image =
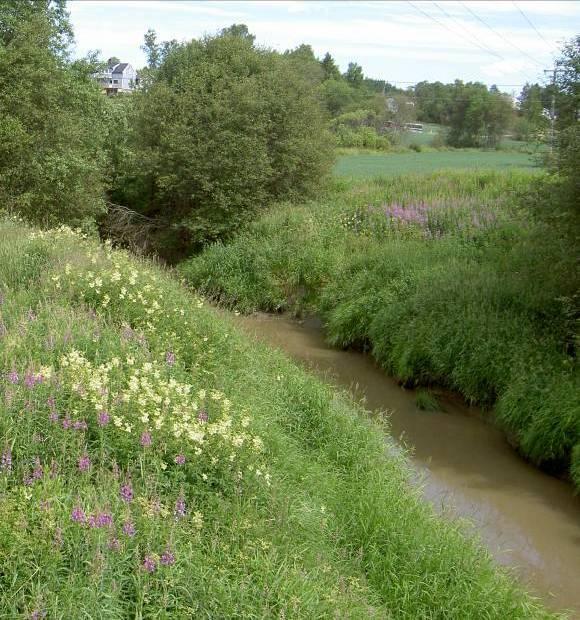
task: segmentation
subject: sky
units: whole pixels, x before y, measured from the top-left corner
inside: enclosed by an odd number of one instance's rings
[[[76,39],[76,56],[84,56],[88,51],[99,50],[104,59],[114,55],[138,69],[145,65],[145,57],[140,47],[148,27],[157,31],[159,40],[187,40],[214,33],[234,23],[246,23],[259,45],[281,51],[309,43],[318,57],[330,52],[343,72],[351,61],[359,63],[368,77],[386,80],[403,88],[422,80],[450,82],[456,79],[502,85],[501,90],[518,93],[524,82],[545,81],[544,69],[552,68],[562,42],[580,33],[580,1],[436,1],[327,1],[269,0],[249,1],[125,0],[70,0],[68,4]]]

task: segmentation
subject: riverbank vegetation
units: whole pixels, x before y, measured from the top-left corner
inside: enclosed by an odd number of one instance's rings
[[[384,431],[348,400],[273,351],[242,336],[233,326],[161,269],[66,229],[41,232],[7,220],[0,224],[0,378],[3,388],[0,422],[1,459],[0,610],[5,617],[232,617],[301,617],[398,618],[439,617],[540,618],[548,615],[494,566],[491,559],[456,525],[441,521],[419,497],[404,457],[384,443]]]
[[[517,172],[444,172],[427,175],[336,182],[335,190],[321,200],[297,207],[280,205],[245,230],[233,243],[216,245],[180,267],[189,284],[220,303],[247,312],[258,310],[321,314],[328,340],[339,347],[355,346],[370,351],[378,362],[403,382],[418,385],[443,384],[461,393],[469,401],[494,410],[494,417],[522,453],[532,461],[552,471],[571,475],[580,489],[578,473],[580,450],[580,378],[577,366],[577,254],[574,246],[578,228],[576,205],[564,206],[570,193],[569,182]]]

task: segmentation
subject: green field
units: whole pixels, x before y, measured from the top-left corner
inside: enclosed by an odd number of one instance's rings
[[[334,173],[338,176],[358,178],[368,178],[380,176],[392,176],[408,173],[427,173],[445,169],[463,169],[496,170],[519,169],[533,170],[538,169],[534,157],[525,153],[494,151],[438,151],[421,153],[374,153],[341,155],[335,164]]]

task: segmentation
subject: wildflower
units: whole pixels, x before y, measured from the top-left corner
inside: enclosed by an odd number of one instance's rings
[[[207,422],[209,418],[208,413],[205,409],[200,409],[197,416],[198,421],[203,422]]]
[[[53,544],[58,548],[62,547],[63,543],[63,535],[62,530],[60,527],[56,527],[53,539]]]
[[[39,620],[46,617],[46,611],[42,610],[34,610],[31,615],[30,618],[32,620]]]
[[[173,366],[175,363],[175,359],[176,361],[175,355],[172,351],[168,351],[166,354],[166,362],[168,366]]]
[[[49,420],[54,423],[58,422],[59,418],[59,416],[57,412],[52,410],[49,416]]]
[[[33,321],[37,319],[37,315],[35,313],[32,309],[29,309],[26,316],[29,321]]]
[[[136,529],[134,525],[131,521],[127,521],[122,525],[122,530],[125,535],[129,537],[133,537],[136,533]]]
[[[179,465],[184,465],[186,461],[186,457],[182,454],[179,454],[175,456],[175,463]]]
[[[40,458],[36,456],[35,461],[35,465],[32,476],[34,480],[37,480],[43,477],[43,468],[40,462]]]
[[[86,521],[86,517],[84,512],[80,506],[75,506],[72,511],[71,516],[71,520],[78,523],[83,523]]]
[[[24,383],[25,387],[30,388],[34,387],[35,383],[35,377],[33,373],[28,371],[25,375],[24,379]]]
[[[181,495],[176,501],[175,505],[174,514],[177,520],[185,516],[186,512],[186,506],[185,499]]]
[[[150,555],[146,555],[144,559],[143,564],[143,569],[147,572],[151,573],[155,571],[156,569],[156,563],[154,557]]]
[[[47,400],[47,404],[50,410],[53,411],[56,409],[56,401],[54,396],[50,396]]]
[[[102,527],[111,527],[113,524],[113,520],[111,514],[107,513],[99,513],[96,518],[96,523],[97,527],[101,528]]]
[[[98,424],[102,427],[106,426],[109,423],[110,417],[107,411],[104,410],[99,413],[98,418]]]
[[[17,384],[19,381],[19,376],[16,370],[13,370],[8,373],[7,377],[9,382],[13,384]]]
[[[118,552],[120,549],[120,542],[117,538],[113,538],[111,539],[110,539],[107,546],[108,546],[109,550],[113,551],[114,552]]]
[[[165,566],[170,566],[174,564],[175,562],[175,558],[173,554],[169,550],[165,550],[161,555],[160,559],[160,563]]]
[[[72,423],[69,417],[66,417],[62,422],[62,428],[66,430],[70,428]]]
[[[120,496],[122,500],[128,503],[132,501],[133,497],[133,491],[132,486],[128,483],[123,485],[122,484],[120,491]]]
[[[147,431],[146,431],[142,433],[140,441],[142,447],[150,447],[152,443],[151,434]]]
[[[86,472],[90,469],[91,463],[90,458],[89,456],[85,454],[78,459],[78,469],[82,472]]]
[[[73,426],[74,430],[85,431],[88,427],[86,421],[82,420],[78,420],[74,422]]]

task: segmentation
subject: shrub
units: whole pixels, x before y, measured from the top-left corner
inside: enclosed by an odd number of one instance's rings
[[[133,153],[128,171],[120,176],[116,189],[120,202],[157,221],[160,232],[157,249],[166,256],[190,251],[201,244],[224,237],[274,198],[304,196],[317,191],[331,163],[331,144],[315,85],[300,73],[292,59],[254,46],[252,38],[224,32],[220,35],[175,46],[167,53],[160,67],[154,72],[151,85],[135,97],[136,111],[131,144]],[[125,183],[133,189],[123,197]]]

